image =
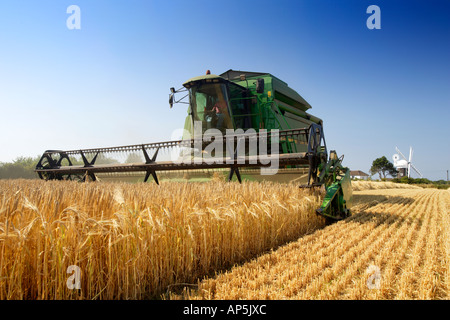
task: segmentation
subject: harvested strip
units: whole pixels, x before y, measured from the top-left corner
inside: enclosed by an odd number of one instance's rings
[[[208,278],[201,282],[197,291],[186,292],[183,298],[198,299],[448,299],[449,295],[449,214],[449,192],[435,189],[412,189],[404,190],[372,190],[360,193],[365,199],[358,204],[364,211],[357,212],[350,218],[317,231],[298,240],[213,278]],[[364,206],[364,201],[373,203],[370,207]],[[375,278],[374,269],[379,282],[369,282]]]

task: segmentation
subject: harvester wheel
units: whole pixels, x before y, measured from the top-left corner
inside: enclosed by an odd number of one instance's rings
[[[54,175],[53,173],[45,172],[38,172],[40,179],[46,180],[46,181],[55,179]],[[43,157],[40,162],[43,169],[47,169],[51,168],[51,166],[50,162],[47,157]]]
[[[79,181],[79,182],[83,181],[83,175],[79,174],[60,174],[55,177],[55,178],[59,180],[66,180]],[[72,162],[71,161],[68,157],[67,155],[62,155],[60,159],[58,161],[58,165],[63,166],[72,166]]]
[[[60,155],[59,159],[54,158],[55,154],[51,155],[46,155],[42,157],[39,164],[40,168],[45,169],[50,169],[61,166],[72,166],[72,163],[67,155],[64,154]],[[39,177],[44,180],[48,181],[49,180],[66,180],[83,181],[83,175],[77,174],[64,174],[48,172],[38,172]]]

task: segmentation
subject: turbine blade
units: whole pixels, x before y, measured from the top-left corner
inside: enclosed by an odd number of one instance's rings
[[[417,175],[418,173],[421,179],[423,176],[415,166],[411,164],[411,166],[414,170],[415,172],[416,170]]]
[[[397,147],[396,146],[396,150],[407,162],[408,160],[407,159]]]

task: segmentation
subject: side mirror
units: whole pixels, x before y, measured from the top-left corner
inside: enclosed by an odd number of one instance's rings
[[[175,93],[176,91],[174,87],[171,87],[170,89],[171,93]]]
[[[264,79],[262,78],[258,78],[256,84],[256,92],[259,93],[263,93],[264,91]]]
[[[174,93],[171,93],[169,97],[169,103],[171,109],[173,107]]]

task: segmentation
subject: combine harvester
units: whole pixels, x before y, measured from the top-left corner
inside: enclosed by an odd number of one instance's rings
[[[328,153],[325,141],[322,120],[306,112],[312,107],[301,96],[284,82],[269,73],[248,72],[229,70],[220,75],[210,74],[209,69],[205,75],[192,78],[184,83],[182,88],[177,90],[172,87],[169,99],[170,108],[175,103],[184,103],[188,105],[182,140],[113,147],[64,151],[60,150],[49,150],[45,151],[35,169],[40,178],[46,180],[62,180],[97,181],[97,176],[108,173],[119,176],[124,173],[135,172],[145,174],[144,183],[151,176],[159,185],[157,172],[170,172],[184,170],[229,169],[228,181],[235,175],[240,183],[242,179],[240,170],[259,169],[262,175],[269,176],[286,170],[299,174],[303,171],[306,183],[300,187],[311,188],[324,186],[326,191],[322,205],[316,212],[333,221],[349,217],[352,199],[352,192],[349,169],[342,166],[343,156],[339,158],[334,150]],[[137,163],[107,163],[98,160],[116,154],[129,154],[140,153],[146,161]],[[177,158],[170,161],[156,161],[159,150],[173,150],[178,149]],[[174,94],[185,92],[184,96],[177,101]],[[186,97],[190,102],[183,101]]]

